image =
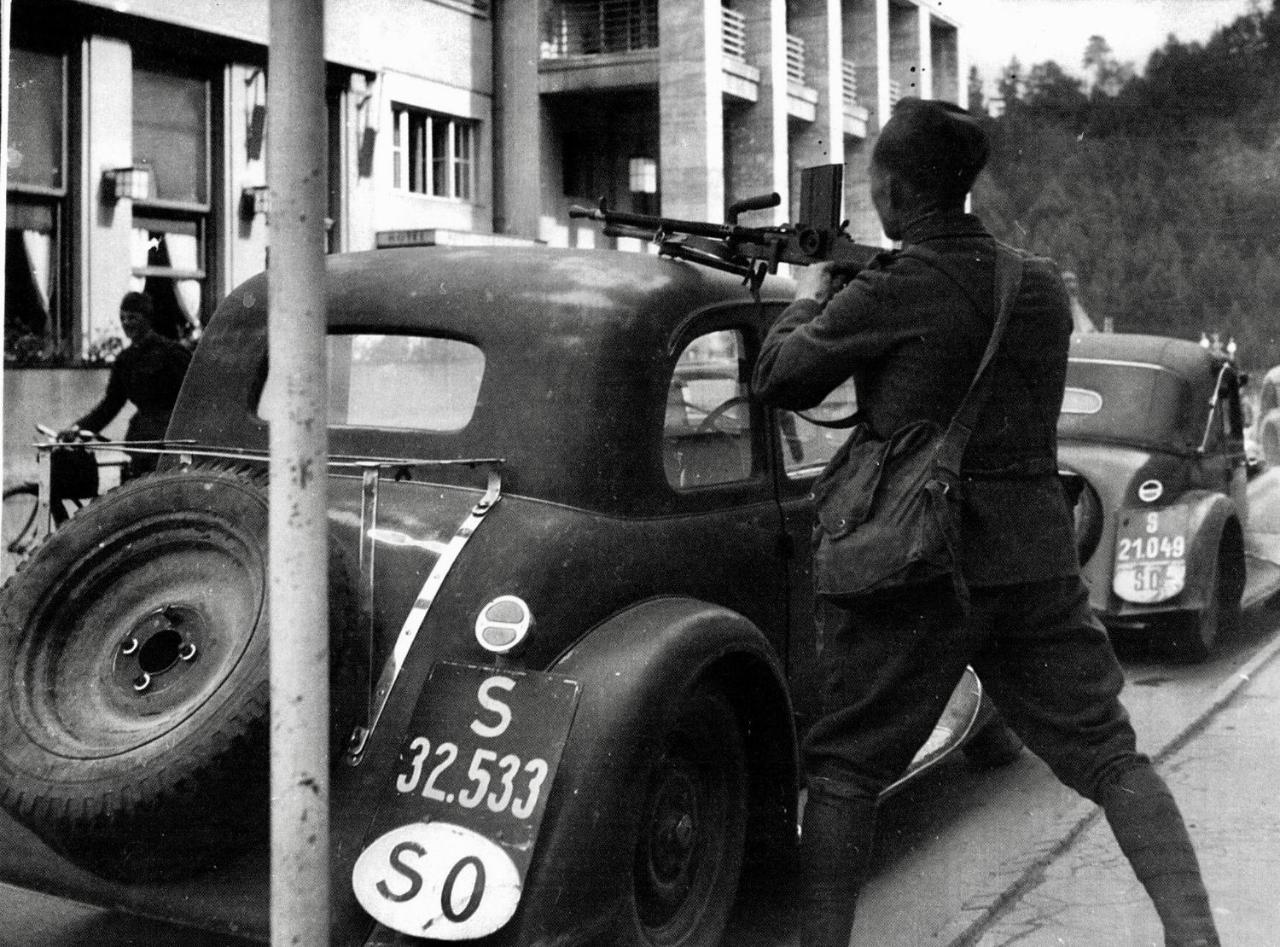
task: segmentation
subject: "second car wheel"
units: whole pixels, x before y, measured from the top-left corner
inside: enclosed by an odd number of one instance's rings
[[[735,894],[743,860],[747,811],[747,779],[742,735],[734,709],[725,694],[713,689],[700,689],[683,699],[648,761],[644,797],[635,827],[629,897],[612,943],[634,947],[712,947],[719,944]]]

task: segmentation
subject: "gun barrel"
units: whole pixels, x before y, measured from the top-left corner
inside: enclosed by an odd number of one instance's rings
[[[586,208],[574,204],[569,210],[569,218],[583,218],[601,221],[609,225],[618,225],[642,229],[651,234],[660,232],[669,233],[681,233],[730,241],[759,240],[774,228],[753,228],[699,221],[691,221],[620,211]]]

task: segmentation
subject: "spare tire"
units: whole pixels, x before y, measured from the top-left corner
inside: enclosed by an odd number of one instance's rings
[[[0,801],[7,810],[70,859],[100,874],[131,880],[196,871],[266,837],[268,802],[267,496],[263,479],[242,470],[196,468],[160,473],[133,480],[90,505],[49,537],[0,594]],[[346,633],[355,627],[347,574],[335,554],[330,572],[332,727],[336,750],[356,720],[348,709],[363,700],[349,683],[363,674],[352,666]]]

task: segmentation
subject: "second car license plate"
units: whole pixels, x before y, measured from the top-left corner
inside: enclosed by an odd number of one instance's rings
[[[1122,512],[1117,525],[1117,531],[1113,589],[1116,595],[1125,601],[1146,604],[1164,601],[1178,595],[1185,587],[1187,544],[1187,509],[1184,505],[1156,510],[1135,510]]]

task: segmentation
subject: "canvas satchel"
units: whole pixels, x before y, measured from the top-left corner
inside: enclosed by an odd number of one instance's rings
[[[959,567],[959,471],[970,434],[990,390],[988,369],[1003,336],[1022,279],[1023,259],[1017,251],[997,243],[996,282],[996,320],[977,372],[947,429],[931,421],[909,422],[886,439],[879,439],[865,422],[855,423],[847,440],[817,479],[813,492],[817,516],[814,573],[817,594],[837,602],[949,579],[961,601],[968,599]],[[912,247],[905,252],[938,268],[958,283],[948,263],[928,248]]]

